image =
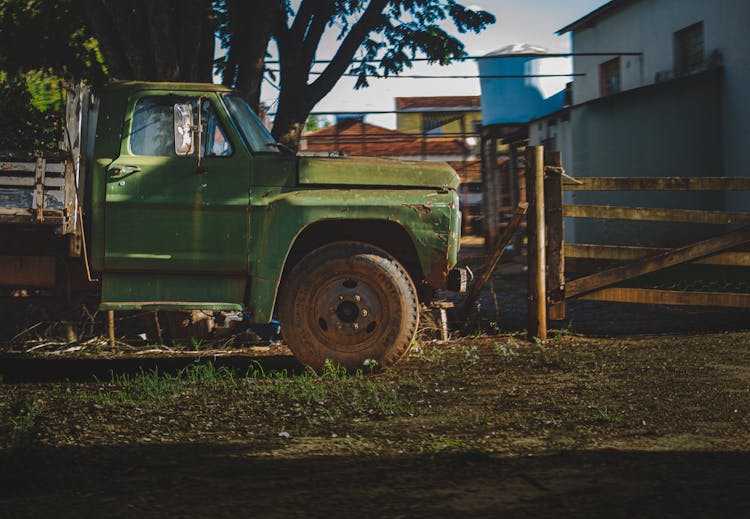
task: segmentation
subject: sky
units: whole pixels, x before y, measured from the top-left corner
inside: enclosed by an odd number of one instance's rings
[[[556,36],[556,31],[604,4],[608,0],[465,0],[465,4],[473,8],[487,10],[496,16],[497,22],[478,34],[469,33],[460,36],[469,55],[482,55],[513,43],[527,43],[541,45],[557,52],[570,52],[570,35]],[[353,89],[356,78],[343,77],[329,94],[314,108],[313,112],[336,111],[372,111],[393,110],[395,105],[394,97],[402,96],[473,95],[480,95],[479,78],[465,79],[370,79],[370,87],[358,90]],[[478,75],[476,61],[470,60],[446,66],[415,63],[412,69],[404,71],[404,75]],[[316,58],[325,59],[332,57],[337,45],[334,34],[326,34]],[[264,81],[261,99],[274,111],[278,92]],[[367,117],[366,121],[391,128],[395,128],[395,115],[372,115]],[[451,31],[452,25],[446,25],[446,29],[457,35],[455,30]]]

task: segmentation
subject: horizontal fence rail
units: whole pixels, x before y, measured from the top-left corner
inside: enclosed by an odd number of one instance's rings
[[[577,244],[565,243],[564,248],[564,254],[567,258],[618,261],[631,261],[666,252],[673,249],[668,248],[612,245],[584,244]],[[694,264],[730,266],[750,266],[750,252],[734,251],[736,252],[721,252],[691,261]]]
[[[593,177],[589,178],[569,178],[564,180],[563,189],[567,191],[626,191],[649,190],[704,191],[750,190],[750,177],[745,178],[731,177]]]
[[[676,223],[694,223],[724,225],[731,224],[750,225],[750,212],[736,212],[701,210],[673,209],[613,206],[605,205],[575,205],[565,204],[563,208],[563,216],[596,219],[614,219],[636,221],[667,222]]]

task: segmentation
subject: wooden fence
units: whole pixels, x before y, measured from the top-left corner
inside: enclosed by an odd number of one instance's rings
[[[567,204],[563,203],[563,191],[717,191],[750,190],[750,178],[710,177],[609,177],[572,179],[564,174],[559,153],[544,153],[543,147],[528,147],[526,184],[529,207],[528,223],[529,309],[529,336],[546,339],[546,319],[556,320],[565,319],[565,300],[572,298],[605,301],[673,305],[739,307],[750,308],[750,293],[665,290],[649,288],[628,288],[615,285],[641,276],[685,263],[745,267],[750,266],[750,252],[743,250],[730,250],[750,242],[750,213],[740,212]],[[676,248],[564,243],[563,221],[564,217],[637,221],[690,223],[740,226],[734,230]],[[582,277],[570,279],[565,270],[566,260],[604,260],[617,265]]]

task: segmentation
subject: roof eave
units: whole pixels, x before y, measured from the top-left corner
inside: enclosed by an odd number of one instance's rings
[[[612,0],[603,5],[564,27],[556,31],[556,35],[561,36],[567,33],[591,27],[601,18],[609,14],[616,9],[621,8],[637,0]]]

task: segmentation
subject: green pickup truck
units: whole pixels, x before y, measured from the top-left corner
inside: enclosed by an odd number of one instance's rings
[[[434,289],[462,290],[466,272],[455,269],[461,229],[456,173],[447,164],[367,158],[301,157],[276,142],[245,101],[230,90],[213,84],[114,82],[93,96],[85,86],[68,92],[65,155],[27,157],[7,154],[0,157],[0,238],[5,244],[0,253],[0,287],[27,295],[90,287],[85,278],[97,279],[100,310],[168,310],[243,311],[256,323],[267,323],[277,315],[285,341],[302,362],[319,369],[328,358],[352,370],[371,358],[381,366],[391,365],[404,355],[415,337],[421,303],[429,299]]]

